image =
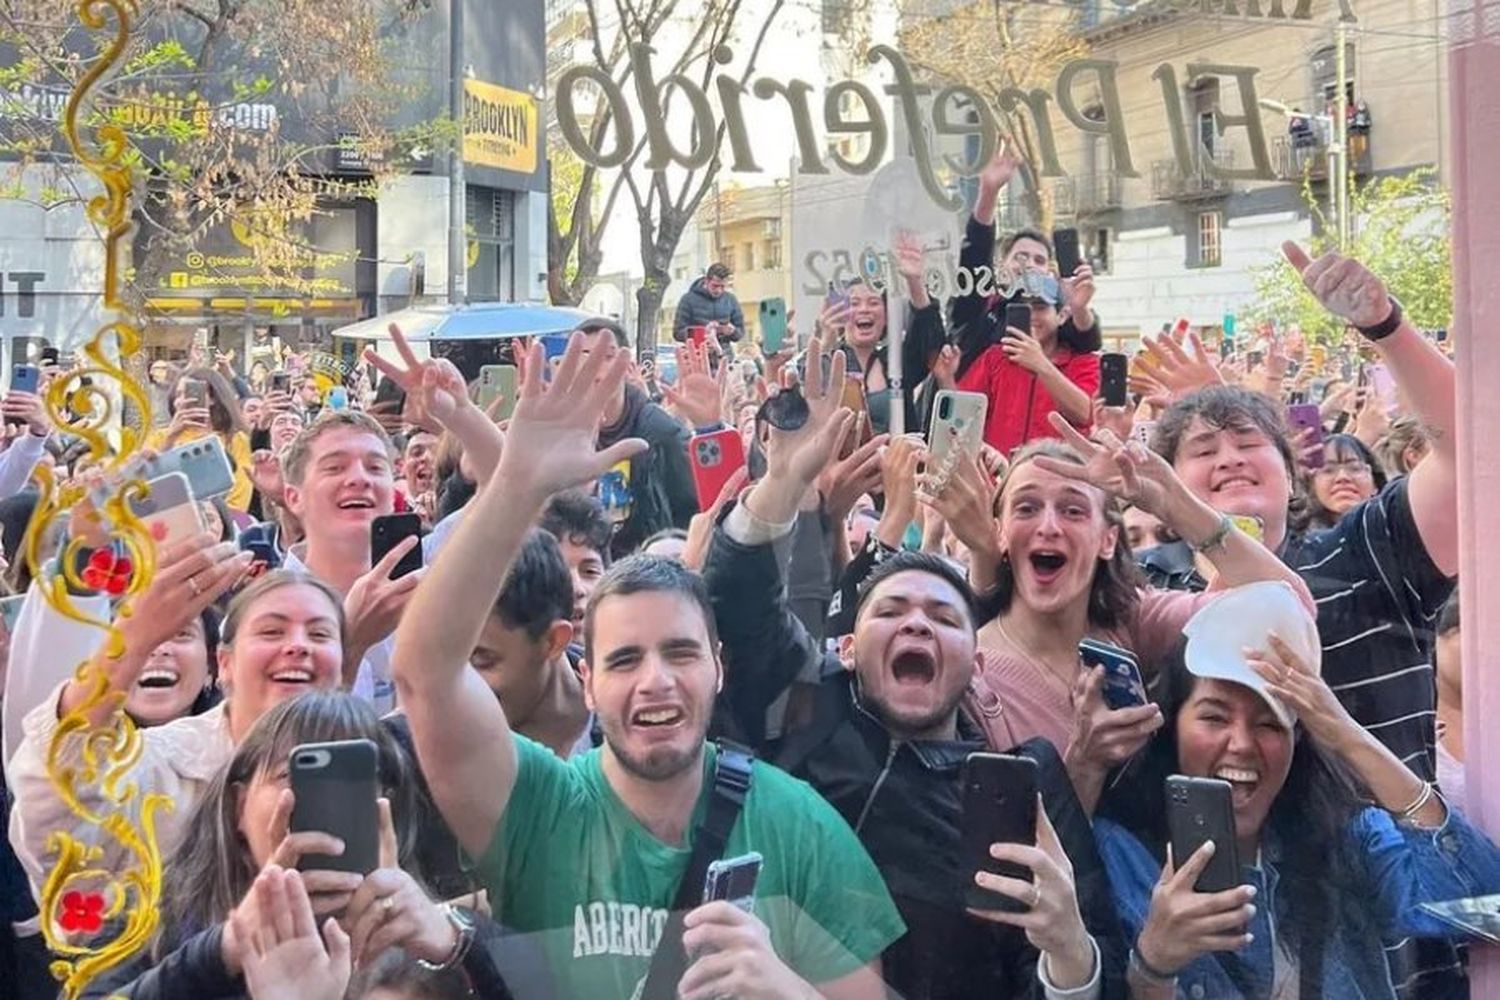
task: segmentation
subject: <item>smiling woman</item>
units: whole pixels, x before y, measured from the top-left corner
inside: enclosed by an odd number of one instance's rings
[[[182,717],[200,715],[219,703],[216,656],[219,643],[220,615],[209,607],[196,619],[189,621],[171,638],[153,650],[126,701],[126,711],[138,726],[147,727],[161,725]]]

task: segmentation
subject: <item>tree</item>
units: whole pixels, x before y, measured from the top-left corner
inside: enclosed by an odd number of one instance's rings
[[[373,195],[381,178],[399,169],[413,149],[451,141],[457,131],[437,119],[417,121],[407,109],[420,104],[424,83],[403,81],[400,42],[420,12],[413,0],[140,0],[141,14],[127,41],[123,69],[98,86],[85,125],[111,121],[126,129],[129,161],[146,180],[146,196],[137,201],[138,257],[149,270],[157,249],[191,249],[208,231],[229,224],[263,270],[294,289],[315,248],[307,244],[304,226],[324,204]],[[97,61],[106,38],[77,31],[75,0],[4,0],[0,5],[0,49],[10,57],[0,79],[0,157],[12,161],[9,178],[0,182],[0,197],[38,197],[49,206],[80,198],[59,134],[61,102]],[[329,183],[339,153],[360,160],[370,175],[363,183]],[[51,174],[40,188],[22,178],[38,168]]]
[[[1060,4],[1018,4],[987,0],[974,1],[937,16],[913,9],[927,6],[919,3],[910,4],[909,26],[901,32],[902,50],[913,69],[942,84],[966,84],[985,97],[1021,161],[1020,172],[1024,187],[1020,197],[1030,223],[1045,232],[1053,229],[1054,206],[1050,191],[1042,183],[1043,157],[1035,125],[1022,104],[1013,106],[1010,95],[1051,87],[1059,70],[1069,61],[1088,55],[1088,45],[1077,33],[1078,11]]]
[[[1438,184],[1435,169],[1425,167],[1402,175],[1381,177],[1350,187],[1351,216],[1355,223],[1345,254],[1361,261],[1384,280],[1415,326],[1421,329],[1447,328],[1451,324],[1453,305],[1450,232],[1451,202],[1449,192]],[[1255,321],[1269,320],[1283,326],[1294,322],[1313,338],[1336,344],[1343,336],[1342,326],[1312,297],[1293,268],[1279,255],[1273,262],[1253,270],[1256,293]],[[1304,183],[1303,196],[1318,227],[1308,251],[1315,256],[1336,248],[1336,239],[1308,182]]]

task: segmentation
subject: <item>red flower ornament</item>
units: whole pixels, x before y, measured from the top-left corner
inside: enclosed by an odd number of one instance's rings
[[[110,548],[102,548],[94,551],[81,575],[82,582],[92,590],[101,591],[115,597],[121,596],[128,590],[133,572],[133,565],[128,556],[118,555]]]
[[[91,934],[99,932],[103,926],[104,896],[99,893],[85,893],[77,891],[69,891],[62,896],[62,912],[59,918],[59,923],[63,930],[72,933],[82,932]]]

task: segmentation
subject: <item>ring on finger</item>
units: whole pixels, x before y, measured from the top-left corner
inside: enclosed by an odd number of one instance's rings
[[[189,576],[186,581],[187,582],[195,597],[201,596],[202,590],[200,585],[195,576]]]
[[[379,902],[383,917],[383,919],[387,919],[393,911],[395,906],[395,894],[382,897]]]
[[[1041,892],[1039,884],[1033,883],[1029,903],[1029,908],[1034,909],[1038,906],[1041,898]]]

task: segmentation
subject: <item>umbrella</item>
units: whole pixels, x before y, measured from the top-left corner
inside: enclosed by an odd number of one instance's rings
[[[388,340],[388,325],[396,322],[408,340],[485,340],[567,333],[595,315],[580,309],[529,303],[496,302],[468,304],[456,308],[446,305],[429,305],[412,307],[352,324],[333,331],[334,336],[351,339]]]

